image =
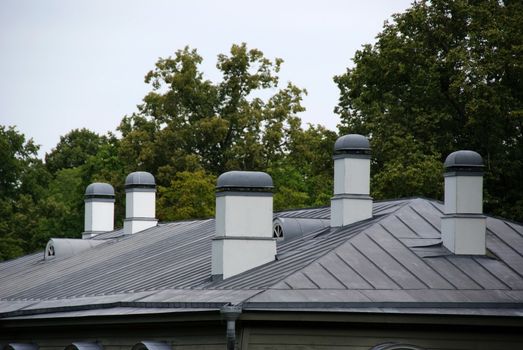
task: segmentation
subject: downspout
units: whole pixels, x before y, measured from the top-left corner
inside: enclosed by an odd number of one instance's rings
[[[236,321],[239,317],[242,312],[242,308],[241,305],[224,305],[220,310],[221,315],[227,322],[226,338],[227,340],[227,350],[236,350],[236,329],[235,325]]]

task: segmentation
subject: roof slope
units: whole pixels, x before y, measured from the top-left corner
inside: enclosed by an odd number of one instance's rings
[[[39,310],[61,310],[81,307],[142,307],[148,306],[176,308],[215,308],[228,303],[243,303],[244,308],[255,309],[363,308],[388,312],[393,308],[438,308],[443,311],[452,308],[489,309],[505,315],[523,315],[523,225],[494,218],[487,218],[487,256],[454,256],[441,246],[440,227],[442,203],[418,198],[374,203],[374,218],[336,229],[325,228],[305,233],[296,239],[278,242],[277,260],[222,281],[211,281],[211,240],[214,235],[214,219],[177,222],[161,225],[130,236],[120,236],[114,233],[106,234],[107,242],[71,258],[43,261],[43,254],[35,254],[0,264],[0,318],[35,313]],[[331,216],[327,207],[283,212],[274,215],[280,217],[325,220]]]

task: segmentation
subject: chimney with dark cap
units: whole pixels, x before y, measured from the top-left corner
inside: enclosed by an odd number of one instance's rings
[[[273,184],[271,176],[263,172],[237,171],[230,171],[219,176],[216,189],[216,234],[212,242],[212,272],[213,278],[227,278],[274,260],[276,253],[276,242],[272,235],[273,205]]]
[[[85,195],[85,206],[84,229],[82,236],[83,239],[88,239],[93,237],[100,233],[114,230],[114,211],[115,193],[113,188],[110,184],[104,183],[92,183],[86,188]]]
[[[125,182],[126,202],[126,218],[124,221],[124,234],[132,234],[156,226],[158,220],[155,218],[156,186],[154,176],[148,172],[138,171],[128,175]]]
[[[483,194],[483,159],[476,151],[462,150],[450,154],[445,160],[444,213],[441,226],[443,244],[447,249],[456,254],[475,255],[484,255],[486,251],[485,235],[486,231],[486,220],[482,210]]]
[[[372,217],[372,207],[373,203],[370,195],[370,167],[371,151],[369,142],[367,138],[361,135],[355,134],[350,134],[341,137],[335,142],[334,151],[334,195],[331,201],[331,227],[345,226],[358,221],[368,219]]]

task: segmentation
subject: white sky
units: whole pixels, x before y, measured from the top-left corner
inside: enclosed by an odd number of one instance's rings
[[[259,48],[269,58],[280,57],[285,61],[280,74],[282,87],[288,80],[309,91],[303,103],[308,110],[301,115],[303,122],[323,125],[334,130],[340,119],[332,111],[337,102],[339,92],[332,78],[350,66],[355,52],[363,43],[373,43],[383,24],[394,13],[401,12],[410,6],[411,0],[272,1],[220,0],[215,1],[107,0],[0,0],[0,125],[16,125],[18,129],[41,146],[40,156],[55,146],[60,137],[72,129],[84,127],[99,133],[115,130],[123,116],[132,114],[150,88],[142,79],[160,57],[167,57],[187,45],[198,50],[204,59],[202,69],[211,81],[219,78],[215,65],[218,53],[228,53],[232,44],[246,42],[249,48]]]

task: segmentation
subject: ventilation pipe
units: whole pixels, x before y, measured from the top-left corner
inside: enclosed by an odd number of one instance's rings
[[[449,154],[444,163],[445,170],[444,179],[444,213],[441,224],[443,246],[455,254],[472,255],[484,255],[486,251],[485,237],[486,233],[486,219],[482,212],[483,192],[483,159],[476,151],[462,150]]]
[[[334,195],[331,201],[331,227],[336,227],[348,225],[355,222],[367,219],[372,218],[372,199],[370,196],[370,167],[371,151],[369,142],[367,138],[361,135],[355,134],[349,134],[339,138],[335,143],[334,150]]]
[[[273,197],[272,193],[273,185],[272,178],[267,174],[262,172],[233,171],[222,174],[217,180],[216,195],[216,234],[212,241],[212,274],[214,279],[227,278],[263,264],[274,260],[276,253],[276,242],[272,235],[273,205]]]
[[[114,229],[114,209],[115,195],[113,187],[109,184],[105,183],[93,183],[86,187],[85,196],[85,206],[84,229],[82,236],[83,239],[89,239],[99,234],[99,233],[111,231]]]
[[[124,234],[132,234],[156,226],[158,221],[155,217],[156,191],[156,186],[154,176],[147,172],[140,171],[134,172],[128,175],[125,182],[126,202],[126,218],[124,221]]]

